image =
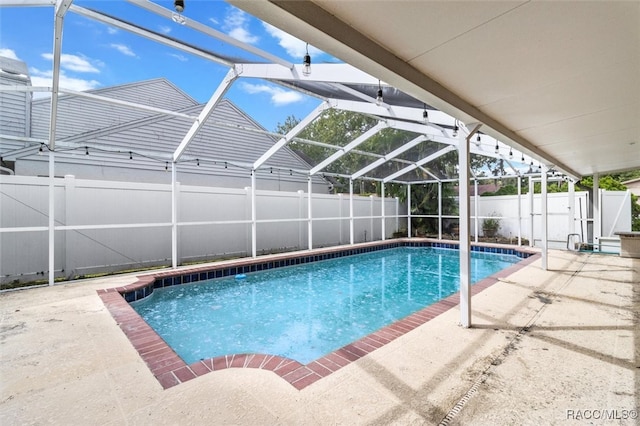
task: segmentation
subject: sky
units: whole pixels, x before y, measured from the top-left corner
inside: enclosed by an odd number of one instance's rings
[[[61,87],[79,91],[97,89],[160,77],[166,78],[197,101],[206,103],[228,71],[227,67],[152,41],[137,35],[73,13],[69,11],[65,17],[63,34],[60,81]],[[28,65],[33,86],[51,86],[54,10],[50,7],[0,7],[0,55],[23,61]],[[196,20],[230,36],[294,63],[301,63],[306,50],[306,43],[220,0],[185,0],[184,18]],[[268,130],[273,130],[291,114],[302,119],[319,104],[319,100],[259,79],[238,79],[225,96]],[[100,11],[216,53],[240,58],[247,62],[263,61],[246,52],[121,0],[74,0],[75,5]],[[309,45],[312,63],[340,61]],[[173,11],[173,0],[152,0],[165,7]]]

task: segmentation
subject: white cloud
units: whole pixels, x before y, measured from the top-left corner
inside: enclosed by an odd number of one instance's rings
[[[277,39],[280,46],[285,49],[285,50],[290,57],[298,59],[303,57],[306,52],[306,42],[303,41],[271,25],[267,23],[263,22],[263,25],[268,34]],[[309,54],[312,56],[317,56],[323,53],[322,51],[312,46],[309,46]]]
[[[107,30],[108,34],[113,35],[117,34],[118,32],[118,30],[117,29],[112,27],[108,27]]]
[[[226,31],[228,35],[242,42],[250,44],[254,44],[259,41],[259,37],[253,34],[249,30],[249,15],[241,10],[234,7],[230,7],[225,17],[222,29]]]
[[[171,56],[177,59],[182,62],[184,62],[188,61],[188,58],[180,54],[179,54],[172,53],[168,55]]]
[[[129,46],[122,44],[113,43],[109,45],[111,46],[109,47],[113,48],[117,50],[121,53],[127,56],[136,57],[137,55],[133,52]]]
[[[60,67],[68,70],[77,72],[98,73],[100,72],[95,66],[91,64],[89,60],[83,57],[75,55],[67,54],[61,54],[60,59]],[[53,60],[53,54],[49,53],[45,53],[41,55],[44,59]]]
[[[252,35],[249,31],[244,28],[236,27],[228,32],[228,35],[231,37],[248,44],[253,44],[258,43],[259,37]]]
[[[252,94],[259,94],[263,93],[269,95],[271,99],[271,103],[276,106],[282,106],[302,101],[303,97],[301,93],[289,90],[285,90],[279,87],[276,87],[263,84],[258,84],[242,83],[240,87],[247,93]]]
[[[159,28],[160,32],[164,34],[169,34],[172,30],[173,29],[169,26],[162,26],[162,24]]]
[[[219,24],[218,20],[212,17],[211,18],[210,16],[209,21],[215,25],[219,25]]]
[[[82,79],[70,77],[65,74],[64,70],[61,70],[59,77],[59,83],[61,88],[77,91],[84,91],[94,89],[102,85],[100,82],[96,80]],[[44,71],[32,67],[30,70],[32,85],[37,86],[52,87],[52,78],[53,72],[52,70]],[[41,98],[50,96],[49,92],[34,92],[34,98]]]
[[[0,56],[1,56],[16,60],[19,60],[14,50],[6,48],[0,48]]]

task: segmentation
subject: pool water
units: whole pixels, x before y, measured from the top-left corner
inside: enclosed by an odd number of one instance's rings
[[[450,249],[403,247],[247,274],[242,278],[227,278],[157,289],[151,296],[130,304],[187,364],[222,355],[246,353],[257,353],[283,356],[306,364],[454,293],[459,289],[459,251]],[[517,256],[471,252],[472,282],[476,282],[520,260]]]

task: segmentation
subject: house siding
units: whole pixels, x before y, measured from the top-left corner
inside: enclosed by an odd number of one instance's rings
[[[79,178],[166,183],[170,176],[166,162],[177,148],[193,124],[191,120],[135,109],[71,95],[60,97],[56,138],[61,148],[63,142],[77,145],[76,149],[60,148],[56,156],[56,176],[72,174]],[[186,184],[243,187],[251,184],[250,165],[263,155],[276,142],[276,138],[243,128],[263,129],[228,99],[223,98],[185,151],[177,167],[179,181]],[[196,117],[205,107],[184,94],[167,80],[159,79],[91,92],[105,96],[180,112]],[[288,170],[308,169],[309,165],[286,146],[277,153],[257,172],[261,189],[290,190],[306,189],[307,176],[294,173]],[[21,159],[16,165],[17,174],[47,175],[47,156],[37,156],[35,151]],[[49,102],[35,101],[32,128],[33,137],[48,138]],[[326,182],[321,177],[314,177],[314,191],[327,192]],[[271,172],[272,167],[285,169]]]

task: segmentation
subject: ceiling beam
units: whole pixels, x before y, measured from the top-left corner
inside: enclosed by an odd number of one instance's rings
[[[231,62],[212,53],[196,47],[188,45],[135,25],[130,24],[120,20],[110,17],[98,12],[80,7],[72,4],[71,11],[80,15],[103,23],[138,35],[159,43],[182,51],[186,53],[192,54],[219,64],[229,67],[233,65]]]
[[[406,167],[390,175],[383,179],[383,182],[386,183],[393,180],[398,177],[403,175],[440,157],[456,149],[456,146],[450,145],[418,161],[413,164]]]
[[[314,120],[327,108],[327,103],[322,103],[303,119],[292,129],[287,132],[281,139],[268,150],[257,160],[253,163],[253,170],[257,170],[259,168],[270,158],[283,148],[297,135],[301,132]]]
[[[314,175],[352,150],[363,143],[388,126],[385,122],[380,122],[371,128],[336,152],[335,152],[323,161],[311,169],[309,173],[310,175]]]
[[[281,65],[289,69],[293,67],[292,63],[249,44],[227,35],[197,21],[182,15],[185,19],[184,26],[188,27],[214,38],[227,44],[241,49],[247,52],[251,53],[272,63]],[[157,4],[147,0],[127,0],[128,2],[144,9],[173,21],[174,12]]]
[[[351,177],[351,179],[356,179],[372,170],[393,159],[399,155],[411,149],[424,141],[428,140],[426,136],[420,135],[411,141],[404,144],[395,150],[365,167],[354,173]]]
[[[231,68],[221,83],[211,97],[181,142],[173,155],[173,162],[177,162],[193,139],[212,113],[216,106],[234,82],[238,77],[233,68]]]
[[[60,72],[62,37],[64,21],[64,17],[70,6],[73,0],[57,0],[55,7],[54,30],[53,58],[52,77],[51,102],[50,114],[49,137],[49,149],[55,150],[55,144],[57,117],[57,108],[59,93]]]

